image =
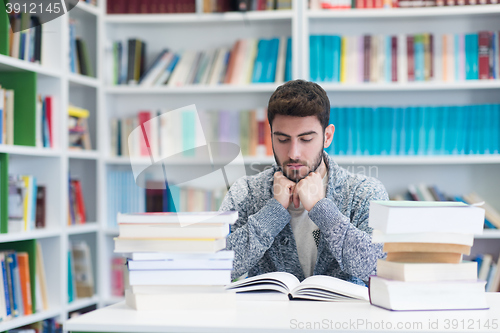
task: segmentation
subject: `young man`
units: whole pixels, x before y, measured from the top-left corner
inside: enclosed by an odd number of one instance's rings
[[[377,259],[384,256],[381,245],[371,243],[371,230],[368,226],[369,203],[373,200],[387,200],[388,196],[383,185],[376,179],[351,173],[340,167],[323,151],[332,143],[335,127],[329,123],[330,103],[324,90],[317,84],[296,79],[278,87],[269,100],[268,118],[271,129],[274,156],[276,161],[272,168],[255,175],[240,178],[231,187],[220,207],[220,211],[233,210],[239,211],[239,217],[227,239],[227,249],[235,251],[233,279],[247,273],[252,276],[275,271],[291,272],[300,280],[312,275],[329,275],[360,284],[375,272]]]

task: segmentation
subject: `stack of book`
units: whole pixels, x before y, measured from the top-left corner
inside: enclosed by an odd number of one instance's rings
[[[372,241],[376,243],[384,243],[384,252],[388,253],[385,260],[379,259],[377,263],[377,276],[371,276],[369,284],[370,300],[373,305],[392,310],[440,310],[463,309],[484,309],[488,308],[485,298],[485,282],[477,279],[477,262],[462,262],[462,256],[470,254],[470,249],[473,243],[474,234],[482,234],[484,219],[484,209],[459,202],[423,202],[401,201],[372,201],[370,205],[370,227],[374,228]]]
[[[118,214],[119,237],[115,238],[115,252],[124,253],[128,260],[129,280],[130,288],[125,291],[126,303],[135,310],[153,310],[178,308],[180,302],[190,307],[194,306],[227,307],[234,299],[234,295],[225,291],[224,286],[230,283],[234,252],[230,251],[222,251],[226,245],[226,237],[230,231],[230,224],[234,224],[238,216],[236,211],[224,212],[178,213],[154,213]]]

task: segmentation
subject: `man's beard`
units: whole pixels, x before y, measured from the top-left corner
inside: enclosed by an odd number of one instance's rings
[[[284,165],[291,164],[295,163],[304,165],[309,168],[309,165],[299,160],[288,160],[282,164],[279,160],[274,150],[274,145],[273,147],[273,152],[274,156],[279,168],[280,168],[284,175],[286,177],[290,180],[297,183],[301,180],[307,177],[310,172],[314,172],[318,169],[321,164],[323,160],[323,149],[320,149],[319,153],[316,159],[313,164],[308,173],[302,176],[300,174],[300,170],[292,171],[292,174],[288,174],[285,170]]]

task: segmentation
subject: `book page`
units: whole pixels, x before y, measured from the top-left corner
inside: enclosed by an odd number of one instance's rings
[[[316,275],[306,279],[297,287],[291,291],[292,296],[295,297],[300,295],[300,297],[307,295],[307,292],[311,292],[311,290],[315,289],[317,290],[313,294],[317,296],[325,291],[328,293],[332,293],[369,301],[368,291],[367,287],[362,286],[336,278],[330,276]]]
[[[247,278],[243,280],[237,281],[230,284],[225,288],[228,290],[232,290],[236,292],[242,291],[269,290],[273,290],[282,292],[287,293],[291,290],[297,287],[300,283],[298,279],[293,275],[289,273],[283,272],[273,272]]]

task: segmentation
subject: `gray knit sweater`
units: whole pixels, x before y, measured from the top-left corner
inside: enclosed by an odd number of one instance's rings
[[[369,275],[376,273],[376,260],[384,257],[381,244],[372,244],[371,239],[371,229],[368,225],[369,202],[373,200],[388,200],[387,192],[381,182],[374,178],[351,173],[337,165],[332,157],[324,153],[324,159],[328,169],[328,184],[325,198],[319,201],[309,213],[309,217],[320,229],[317,260],[313,275],[329,275],[359,284],[367,281]],[[273,167],[253,176],[246,176],[239,179],[232,185],[220,207],[220,211],[234,210],[239,212],[239,218],[233,226],[227,240],[227,249],[235,252],[234,266],[232,279],[247,273],[251,276],[277,271],[293,273],[301,282],[305,277],[300,262],[290,222],[290,213],[273,197],[273,178],[278,168],[275,163]]]

